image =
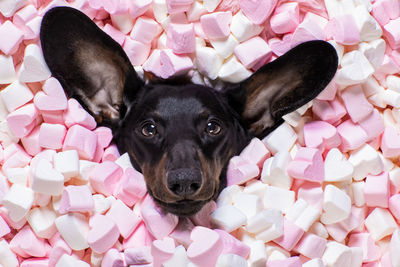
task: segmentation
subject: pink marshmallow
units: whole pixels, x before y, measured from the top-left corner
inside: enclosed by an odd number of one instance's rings
[[[70,212],[88,212],[93,211],[94,207],[94,203],[91,192],[89,186],[85,185],[79,186],[70,185],[65,187],[63,191],[60,204],[59,211],[62,214]]]
[[[254,23],[257,24],[261,24],[270,16],[274,9],[278,1],[276,0],[260,0],[256,1],[252,0],[240,0],[239,3],[240,8],[245,15]]]
[[[47,123],[58,124],[64,124],[63,111],[41,111],[41,114],[43,118],[43,121]]]
[[[161,72],[160,74],[162,78],[166,79],[173,76],[178,76],[183,74],[187,72],[193,68],[193,64],[191,59],[189,57],[185,56],[180,56],[175,54],[170,50],[167,49],[160,52]]]
[[[98,140],[97,144],[102,148],[105,148],[109,146],[113,138],[112,131],[110,128],[102,126],[100,126],[94,130],[94,134],[95,132],[98,138],[97,140]]]
[[[388,13],[384,6],[383,1],[375,1],[372,5],[372,12],[371,12],[373,16],[380,25],[383,26],[387,24],[390,20],[389,14]]]
[[[288,2],[290,3],[285,3],[276,8],[274,14],[271,18],[270,22],[271,28],[276,34],[281,34],[293,32],[298,25],[300,21],[299,4],[295,2]]]
[[[384,124],[383,119],[381,115],[378,110],[374,108],[371,114],[358,123],[363,129],[366,133],[368,137],[368,140],[371,140],[375,138],[380,136],[383,132],[384,130]]]
[[[208,39],[223,39],[228,37],[230,33],[230,29],[229,26],[231,22],[232,18],[232,13],[230,12],[213,12],[215,13],[206,14],[202,16],[201,16],[200,20],[202,28],[204,32]]]
[[[36,125],[36,119],[38,116],[38,111],[32,103],[21,107],[7,115],[7,122],[9,127],[12,132],[16,137],[21,138],[27,136],[33,129]]]
[[[327,31],[333,38],[336,42],[345,45],[354,45],[359,43],[360,39],[360,33],[354,18],[351,14],[342,15],[336,16],[330,20],[327,26]]]
[[[363,251],[363,262],[372,262],[377,260],[380,259],[381,255],[380,248],[376,245],[375,244],[369,233],[354,233],[350,235],[348,242],[348,246],[351,247],[361,247]]]
[[[11,21],[7,20],[0,27],[0,36],[2,36],[2,38],[0,42],[0,49],[4,54],[9,55],[14,53],[18,48],[20,43],[22,42],[24,35],[23,31],[22,31],[14,25]]]
[[[180,24],[170,23],[167,34],[167,44],[169,48],[171,48],[174,53],[178,54],[182,54],[191,53],[195,52],[196,46],[195,35],[194,31],[193,24]]]
[[[356,123],[363,120],[370,115],[373,110],[373,106],[369,103],[365,96],[361,85],[356,85],[347,88],[341,92],[341,96],[349,115],[354,123]]]
[[[130,8],[129,6],[130,15],[132,18],[136,18],[144,14],[148,9],[151,5],[153,1],[151,0],[134,0],[130,1]]]
[[[61,124],[56,124],[42,123],[40,127],[39,134],[39,145],[44,148],[55,149],[59,149],[63,147],[63,142],[67,131],[65,126]]]
[[[121,184],[120,182],[118,189],[114,192],[114,196],[120,199],[128,206],[132,206],[138,202],[138,201],[144,197],[147,192],[147,187],[143,175],[139,172],[131,168],[127,168],[121,179]]]
[[[179,223],[173,231],[169,236],[174,239],[177,244],[182,245],[186,248],[189,246],[191,242],[190,237],[191,232],[195,226],[192,221],[188,218],[183,218],[183,217],[179,219]]]
[[[123,47],[124,50],[131,62],[133,66],[138,66],[143,64],[149,56],[151,48],[151,44],[149,43],[144,43],[134,40],[133,39],[129,37],[125,37],[125,41]]]
[[[44,239],[36,237],[36,236],[30,227],[27,225],[19,230],[17,234],[13,238],[10,243],[10,248],[17,254],[22,257],[26,258],[31,256],[36,257],[44,257],[46,254],[46,250],[45,243]]]
[[[37,10],[34,5],[27,5],[14,14],[13,18],[13,22],[15,26],[22,28],[24,25],[35,17],[37,16]]]
[[[375,3],[381,3],[384,8],[390,19],[397,19],[400,15],[400,4],[398,1],[394,0],[377,0],[379,1],[375,1]]]
[[[251,163],[257,164],[260,168],[262,167],[265,160],[270,157],[271,154],[265,145],[261,140],[257,138],[253,138],[249,144],[244,148],[240,154],[241,157]]]
[[[325,38],[325,34],[319,23],[317,23],[312,19],[304,19],[298,26],[294,32],[291,41],[291,47],[294,47],[304,42],[314,40],[324,40]]]
[[[115,40],[118,44],[122,46],[125,40],[125,35],[110,24],[107,23],[103,28],[103,31],[106,33]],[[110,1],[104,1],[107,2],[112,2]]]
[[[114,247],[106,252],[102,260],[101,265],[103,267],[113,267],[124,266],[124,263],[123,254],[116,249]]]
[[[34,98],[34,103],[39,110],[44,111],[54,111],[65,110],[67,107],[67,98],[63,89],[61,85],[57,79],[51,77],[44,83],[43,87],[43,91],[39,91]]]
[[[324,100],[331,101],[335,99],[336,93],[338,88],[337,87],[337,86],[333,79],[327,86],[316,98],[316,99],[320,100]]]
[[[304,234],[300,240],[296,245],[294,248],[294,250],[305,256],[309,258],[321,258],[325,249],[327,241],[326,239],[314,234],[310,233],[304,233]]]
[[[315,99],[313,102],[312,110],[314,114],[315,114],[321,119],[332,124],[333,124],[338,121],[344,116],[347,114],[346,110],[340,101],[336,99],[332,101],[323,101]]]
[[[260,173],[260,169],[259,168],[255,163],[251,163],[247,161],[247,160],[240,156],[236,156],[232,158],[231,159],[228,165],[227,172],[227,184],[228,186],[236,184],[242,184],[252,179],[257,177]]]
[[[394,20],[390,20],[390,22],[383,27],[384,29],[384,36],[386,37],[387,41],[392,49],[399,49],[400,47],[400,33],[398,30],[400,26],[400,18],[398,18]]]
[[[153,257],[153,266],[156,267],[161,267],[163,262],[167,261],[167,260],[173,256],[175,249],[175,244],[173,239],[169,237],[165,237],[161,240],[154,240],[151,246],[151,253]]]
[[[168,13],[173,14],[184,12],[186,12],[190,10],[192,3],[193,5],[194,0],[166,0],[167,7]]]
[[[272,51],[275,55],[280,56],[284,54],[291,49],[291,44],[292,34],[287,34],[282,37],[282,40],[278,38],[272,38],[268,40],[268,44]]]
[[[40,259],[34,258],[30,258],[32,259],[27,259],[22,261],[20,267],[46,267],[50,266],[49,263],[49,259],[44,258]]]
[[[107,148],[105,149],[103,154],[102,157],[102,161],[113,161],[117,160],[120,156],[120,154],[116,145],[114,143]]]
[[[317,210],[321,210],[322,209],[323,199],[323,191],[321,185],[315,183],[305,182],[300,187],[297,194],[298,198],[301,198],[307,201],[310,205],[314,206]]]
[[[169,235],[175,228],[179,222],[179,218],[175,215],[170,213],[166,213],[157,206],[156,205],[151,197],[147,196],[143,202],[141,209],[141,214],[144,222],[148,230],[155,238],[160,239],[165,237]]]
[[[384,157],[388,157],[391,158],[396,157],[400,155],[400,135],[396,130],[396,129],[391,126],[386,126],[382,136],[381,147],[382,153]]]
[[[0,216],[0,237],[3,237],[11,232],[10,228],[6,221]]]
[[[159,77],[163,76],[162,72],[161,57],[160,58],[161,52],[161,50],[156,49],[154,50],[153,50],[148,59],[144,62],[143,67],[142,65],[144,71],[150,72]]]
[[[117,227],[113,220],[106,216],[98,214],[96,214],[90,218],[89,224],[91,228],[87,235],[87,241],[90,247],[94,252],[99,253],[103,253],[110,249],[115,243],[119,237],[119,232]]]
[[[304,133],[304,140],[307,147],[318,148],[322,153],[325,149],[328,150],[339,146],[341,142],[340,138],[335,127],[328,123],[323,121],[314,121],[305,124],[303,129]]]
[[[266,267],[301,267],[302,265],[302,261],[301,263],[300,257],[296,256],[294,257],[290,257],[286,259],[278,260],[268,260],[266,264]]]
[[[220,237],[221,240],[223,244],[223,249],[221,253],[222,254],[233,254],[238,255],[244,258],[248,257],[250,253],[250,247],[245,244],[230,234],[223,230],[217,229],[213,230],[216,231]]]
[[[63,115],[65,123],[65,125],[69,128],[74,125],[78,124],[90,130],[93,130],[96,126],[97,125],[95,120],[81,105],[78,101],[72,98],[68,100],[68,107],[65,111]]]
[[[203,206],[201,210],[191,217],[191,219],[196,226],[202,226],[210,228],[212,228],[211,221],[211,214],[217,207],[217,205],[215,201],[211,201],[209,202]]]
[[[265,40],[257,36],[242,43],[235,47],[234,52],[236,56],[240,61],[246,68],[250,69],[259,64],[263,64],[272,57],[272,51]]]
[[[95,191],[103,194],[107,196],[112,195],[116,187],[122,176],[123,172],[122,168],[114,162],[106,161],[95,166],[89,176],[90,183],[92,187]]]
[[[358,148],[367,141],[368,137],[366,133],[359,125],[355,124],[350,120],[346,120],[337,127],[338,134],[339,134],[342,140],[342,143],[340,147],[341,151],[345,152],[349,150],[353,150]]]
[[[153,258],[151,254],[151,250],[150,246],[141,246],[141,247],[125,249],[124,254],[125,261],[128,266],[135,265],[140,265],[149,264],[153,262]]]
[[[284,220],[283,231],[284,231],[282,236],[278,238],[273,240],[276,243],[285,249],[289,251],[292,250],[299,241],[303,235],[304,234],[304,230],[299,227],[292,222],[284,218]]]
[[[391,196],[389,200],[389,207],[390,211],[396,219],[398,221],[400,221],[400,194],[395,194]]]
[[[318,149],[312,148],[307,148],[301,147],[296,154],[294,160],[290,162],[287,168],[288,174],[295,178],[302,179],[310,181],[322,183],[324,179],[324,165],[321,153]]]
[[[223,243],[219,234],[215,231],[201,226],[197,226],[192,230],[191,235],[191,240],[193,241],[190,245],[187,250],[187,255],[190,261],[194,263],[196,266],[203,267],[214,266],[219,256],[223,250]]]
[[[139,17],[136,22],[130,34],[130,37],[134,40],[147,44],[151,43],[161,32],[162,30],[161,26],[154,20],[149,18],[141,17]]]
[[[117,226],[122,237],[126,238],[130,236],[134,230],[139,224],[141,220],[133,211],[120,200],[116,200],[111,206],[109,210],[106,214],[106,216],[110,218],[113,222],[114,221]]]
[[[77,124],[70,127],[66,135],[63,146],[63,150],[69,150],[73,149],[77,150],[80,157],[82,159],[90,160],[94,158],[95,153],[97,144],[97,135],[91,131]]]
[[[123,240],[123,247],[124,249],[133,248],[138,248],[142,246],[150,246],[154,239],[149,232],[143,222],[141,222],[131,235],[127,238]]]
[[[377,207],[388,208],[388,203],[390,192],[390,187],[388,173],[384,172],[379,175],[369,175],[367,176],[363,191],[364,193],[365,202],[368,207]]]

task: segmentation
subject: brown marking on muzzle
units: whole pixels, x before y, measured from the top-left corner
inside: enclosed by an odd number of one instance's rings
[[[220,158],[216,157],[212,160],[207,160],[201,151],[198,150],[197,152],[200,162],[203,175],[203,181],[202,185],[199,190],[199,192],[196,196],[195,200],[209,200],[213,199],[215,195],[218,191],[220,181],[220,177],[223,166]]]

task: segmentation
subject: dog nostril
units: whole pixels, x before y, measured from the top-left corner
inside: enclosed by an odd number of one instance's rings
[[[200,171],[189,169],[177,169],[179,170],[174,170],[169,173],[167,177],[167,183],[168,189],[176,195],[186,197],[194,194],[201,188],[202,179]]]
[[[200,186],[198,183],[192,183],[190,186],[190,191],[195,192],[197,192],[199,190]]]

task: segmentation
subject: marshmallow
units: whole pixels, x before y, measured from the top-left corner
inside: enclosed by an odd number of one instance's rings
[[[365,178],[369,174],[377,175],[383,171],[383,164],[376,150],[370,146],[370,145],[366,144],[358,149],[352,152],[349,158],[349,162],[354,166],[354,170],[353,177],[357,182]]]
[[[64,184],[64,177],[61,173],[54,169],[51,163],[45,159],[41,159],[37,164],[32,180],[32,189],[36,192],[55,196],[61,194],[63,190]]]
[[[197,1],[194,1],[189,11],[187,13],[186,11],[188,21],[190,22],[194,22],[199,20],[201,16],[207,13],[207,7],[209,10],[211,6],[208,6],[213,2],[215,2],[215,0],[207,0],[202,3],[201,3]]]
[[[80,250],[88,248],[89,246],[87,242],[87,237],[89,230],[89,225],[87,222],[85,215],[77,213],[68,213],[68,214],[57,217],[55,221],[55,225],[58,231],[62,237],[69,246],[70,247],[75,250]]]
[[[130,16],[131,18],[135,18],[145,14],[149,7],[151,6],[152,2],[151,0],[146,0],[142,1],[136,0],[134,0],[130,2],[129,10],[130,12]],[[127,34],[126,32],[125,34]]]
[[[93,130],[96,126],[96,122],[94,118],[84,109],[78,101],[72,98],[68,100],[68,108],[64,111],[63,116],[64,121],[66,126],[69,128],[72,126],[77,124],[82,126],[90,130]]]
[[[49,78],[51,74],[46,64],[41,50],[38,45],[34,44],[29,44],[25,49],[24,60],[18,74],[18,79],[22,82],[36,82],[45,80]]]
[[[302,179],[310,181],[322,183],[324,179],[324,168],[323,161],[321,153],[318,149],[312,148],[305,148],[301,147],[297,152],[295,157],[293,161],[288,164],[287,171],[289,175],[295,178]]]
[[[14,1],[8,0],[10,1],[3,1],[0,6],[0,12],[3,16],[8,17],[12,17],[16,10],[17,10],[27,4],[27,1],[25,0],[18,0]]]
[[[342,117],[346,115],[346,110],[341,102],[336,99],[332,101],[324,101],[316,99],[313,102],[312,111],[321,119],[329,123],[333,124],[339,121]]]
[[[244,193],[242,193],[235,196],[234,196],[233,200],[234,202],[233,207],[237,208],[249,218],[253,216],[259,212],[263,209],[263,204],[261,198],[255,195],[248,194]]]
[[[272,52],[268,45],[262,38],[258,37],[254,37],[242,43],[235,47],[234,52],[235,55],[247,69],[256,68],[263,65],[272,55]]]
[[[3,206],[9,211],[9,216],[12,220],[16,222],[20,220],[26,216],[33,204],[34,198],[34,192],[29,188],[19,184],[13,184],[3,198],[2,201]]]
[[[331,149],[339,146],[341,141],[339,136],[335,127],[328,123],[323,121],[312,121],[304,125],[304,140],[307,147],[318,148],[321,152],[325,149]]]
[[[380,251],[379,247],[375,244],[370,235],[371,234],[365,233],[355,233],[350,235],[348,243],[348,246],[353,247],[361,247],[363,251],[363,262],[370,262],[378,260],[380,257]]]
[[[233,56],[227,61],[223,64],[219,71],[218,76],[221,80],[232,83],[237,83],[242,81],[251,76],[251,72],[246,69],[243,65],[239,63],[237,59]]]
[[[228,165],[227,172],[227,186],[233,185],[236,184],[242,184],[258,176],[260,171],[258,166],[254,163],[251,163],[247,161],[247,160],[240,156],[234,156],[230,161]]]
[[[151,253],[154,259],[153,264],[154,267],[161,267],[163,263],[173,256],[173,255],[175,251],[175,246],[174,241],[172,238],[168,237],[164,237],[161,241],[161,239],[155,240],[152,242],[151,249]]]
[[[123,254],[116,249],[114,247],[106,252],[101,262],[101,265],[104,266],[123,266],[124,264]]]
[[[324,181],[331,182],[347,182],[351,181],[354,171],[354,167],[338,149],[334,148],[327,153],[325,160],[324,166],[325,174]]]
[[[205,9],[209,12],[213,12],[221,2],[221,0],[204,0],[203,3]]]
[[[175,248],[175,251],[172,257],[163,263],[163,266],[168,267],[182,266],[186,266],[189,264],[189,260],[187,256],[187,253],[185,249],[181,244],[180,246],[179,246]]]
[[[359,51],[361,51],[371,64],[374,68],[375,70],[379,68],[382,64],[384,57],[385,53],[386,45],[385,41],[382,39],[378,39],[367,43],[364,42],[359,44]]]
[[[397,130],[394,128],[390,126],[386,126],[384,132],[382,136],[382,140],[381,147],[382,153],[385,157],[389,157],[389,158],[393,157],[397,157],[400,153],[400,147],[397,141],[398,135]]]
[[[217,78],[218,74],[223,62],[222,58],[218,55],[218,53],[215,49],[208,47],[201,47],[196,49],[196,57],[195,64],[199,72],[213,80]]]
[[[274,156],[269,158],[265,161],[262,169],[261,180],[265,183],[269,185],[278,187],[286,189],[290,189],[292,182],[292,178],[288,175],[287,171],[287,167],[291,159],[290,154],[286,151],[278,151]],[[245,189],[245,191],[248,187],[248,184]]]
[[[106,214],[107,218],[108,217],[113,221],[114,221],[119,231],[124,238],[127,238],[139,224],[140,222],[140,218],[128,207],[120,200],[115,200]]]
[[[384,172],[376,176],[372,175],[368,175],[364,187],[364,197],[366,205],[370,207],[377,207],[388,208],[388,203],[390,191],[388,173]]]
[[[261,24],[270,16],[274,9],[278,1],[274,0],[273,1],[263,0],[255,2],[251,0],[243,0],[239,2],[239,4],[240,8],[245,15],[254,23],[257,24]]]
[[[34,257],[45,257],[46,253],[45,243],[43,239],[37,238],[31,229],[28,225],[27,225],[20,229],[10,242],[10,246],[13,251],[20,256],[29,257],[33,256]]]
[[[27,220],[32,229],[37,236],[41,238],[47,238],[47,239],[51,237],[55,234],[57,230],[54,224],[55,220],[57,216],[55,212],[50,209],[46,207],[43,207],[39,208],[35,208],[31,210],[30,211],[27,216]]]
[[[384,26],[384,35],[386,38],[391,48],[395,50],[396,49],[400,48],[400,36],[398,32],[395,30],[399,28],[400,22],[400,18],[395,18],[397,19],[391,20]]]
[[[215,266],[218,267],[228,267],[232,266],[243,267],[247,267],[248,265],[246,259],[240,256],[233,254],[223,254],[219,256]]]
[[[193,66],[193,64],[190,58],[186,56],[180,56],[173,53],[172,50],[166,49],[160,52],[161,71],[160,74],[161,78],[166,79],[172,76],[179,75],[183,74],[190,70]]]
[[[338,133],[342,140],[342,143],[340,147],[341,151],[345,152],[349,150],[354,150],[360,147],[367,141],[368,137],[366,132],[358,125],[354,123],[350,119],[341,123],[337,128]]]
[[[65,254],[63,254],[60,258],[55,266],[56,267],[73,267],[71,266],[78,267],[87,267],[91,266],[87,263],[72,256]]]
[[[392,234],[397,228],[397,224],[388,210],[380,208],[375,208],[368,216],[365,220],[364,224],[371,236],[375,241],[379,240],[388,235]]]
[[[305,256],[312,259],[315,258],[321,258],[324,252],[327,242],[327,240],[314,234],[306,233],[305,233],[296,245],[294,249],[296,251],[297,251],[304,256]]]
[[[282,214],[279,210],[273,209],[266,209],[250,218],[249,218],[248,222],[246,226],[246,230],[251,233],[254,233],[257,240],[261,240],[264,242],[268,242],[277,238],[283,235],[284,220]]]
[[[135,23],[130,34],[130,37],[134,40],[147,44],[152,42],[161,32],[162,30],[160,25],[155,21],[149,18],[141,17],[139,17]]]
[[[314,40],[324,40],[325,38],[325,34],[322,27],[321,23],[316,22],[312,17],[306,17],[297,27],[292,36],[291,41],[291,47],[294,47],[304,42]]]
[[[93,170],[90,174],[89,177],[91,185],[94,190],[107,196],[112,195],[115,189],[123,174],[122,168],[115,163],[110,161],[107,161],[95,166]]]
[[[273,155],[277,153],[279,151],[289,151],[296,141],[297,140],[297,136],[295,132],[292,127],[288,124],[284,122],[262,140],[265,144],[268,149]]]
[[[9,55],[14,53],[18,48],[20,43],[22,42],[24,35],[23,31],[22,31],[14,25],[11,21],[7,20],[0,26],[0,35],[4,38],[0,44],[0,49],[4,54]]]
[[[8,114],[7,119],[8,125],[13,134],[17,137],[20,138],[27,136],[33,129],[36,125],[36,120],[38,116],[38,112],[33,104],[27,104]]]
[[[214,225],[218,227],[216,228],[222,229],[228,232],[231,232],[237,229],[243,225],[246,224],[247,218],[245,214],[241,212],[238,208],[236,208],[233,206],[226,205],[224,206],[218,207],[216,210],[211,213],[211,220]]]
[[[13,60],[14,59],[10,56],[0,55],[0,64],[1,68],[0,75],[0,84],[7,84],[11,83],[16,80],[16,75]]]
[[[392,234],[392,235],[390,243],[390,248],[391,262],[393,266],[398,266],[400,263],[400,257],[398,253],[398,252],[400,248],[400,233],[398,229]]]
[[[324,192],[324,196],[323,205],[324,212],[321,217],[321,221],[325,224],[330,224],[334,223],[339,222],[345,219],[350,215],[351,209],[351,200],[349,196],[338,188],[336,186],[328,184],[325,188]]]
[[[119,236],[119,232],[117,227],[115,223],[109,218],[106,216],[97,214],[90,218],[89,224],[91,228],[87,236],[87,241],[89,246],[94,252],[99,253],[104,253],[114,245],[117,240]]]
[[[64,140],[63,146],[63,150],[77,150],[80,157],[82,159],[90,160],[94,158],[94,154],[96,149],[97,141],[97,135],[85,128],[77,124],[69,128]]]
[[[224,39],[228,37],[230,33],[230,29],[229,26],[232,20],[232,13],[230,12],[213,12],[215,13],[207,14],[201,16],[200,20],[202,28],[204,32],[208,39]]]
[[[346,90],[343,90],[341,95],[347,110],[353,122],[357,123],[357,122],[361,121],[367,117],[373,111],[373,106],[369,103],[365,97],[361,85],[356,85],[347,88]]]
[[[265,209],[266,208],[274,208],[279,210],[283,212],[282,213],[286,214],[291,206],[294,202],[295,198],[295,192],[290,190],[284,189],[278,187],[272,186],[268,186],[265,191],[263,201]]]
[[[278,34],[282,34],[291,32],[296,28],[299,23],[300,19],[299,16],[299,4],[297,3],[284,3],[275,9],[275,12],[270,21],[271,27],[271,28],[274,32]]]
[[[242,11],[238,11],[232,18],[232,21],[230,26],[230,30],[232,34],[239,42],[243,42],[249,39],[258,35],[262,32],[262,26],[254,24],[248,17],[244,15]]]
[[[299,227],[290,221],[285,218],[284,217],[283,228],[283,235],[280,237],[276,239],[273,241],[285,249],[289,251],[292,250],[299,241],[303,235],[304,234],[304,230],[303,230]]]
[[[67,132],[67,130],[65,126],[61,124],[56,124],[42,123],[40,127],[39,134],[39,145],[44,148],[54,149],[58,149],[62,148],[64,139]]]
[[[124,253],[124,257],[126,262],[126,264],[131,265],[149,264],[149,263],[153,262],[153,260],[150,249],[151,250],[150,246],[140,246],[142,247],[133,248],[129,248],[125,249]]]
[[[27,103],[28,102],[33,99],[33,95],[29,88],[23,83],[19,81],[15,81],[8,86],[0,92],[0,96],[1,96],[4,104],[9,112],[11,112]]]
[[[352,85],[366,81],[372,73],[373,74],[374,70],[373,66],[369,63],[368,59],[364,55],[364,54],[359,51],[355,50],[347,53],[344,55],[341,62],[342,68],[338,70],[338,71],[335,77],[335,81],[340,85],[345,86]]]
[[[326,248],[322,257],[323,262],[327,267],[344,266],[351,266],[352,258],[352,252],[350,248],[340,243],[333,241],[331,241],[327,243]]]
[[[79,165],[79,158],[78,154],[76,150],[67,150],[69,151],[65,151],[54,154],[53,160],[54,164],[54,168],[62,174],[64,175],[65,179],[66,180],[70,180],[69,179],[78,175],[80,170]]]
[[[65,187],[63,191],[59,209],[59,212],[62,214],[69,212],[85,212],[94,210],[94,203],[90,188],[86,185],[78,186],[70,185]]]
[[[193,24],[180,24],[170,23],[168,30],[168,35],[167,46],[171,48],[174,53],[179,54],[191,53],[195,52],[196,44],[195,39],[195,35],[193,27]]]
[[[223,40],[210,40],[210,42],[212,46],[215,50],[219,56],[220,56],[224,59],[226,59],[232,55],[235,48],[239,43],[237,39],[231,34],[230,33],[229,37]],[[200,50],[197,47],[196,52]]]

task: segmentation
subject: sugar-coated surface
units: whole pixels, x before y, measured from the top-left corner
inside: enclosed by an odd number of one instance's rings
[[[0,150],[0,266],[8,267],[19,266],[155,266],[254,267],[265,266],[346,267],[367,266],[400,267],[400,11],[400,2],[396,0],[321,0],[311,1],[241,0],[121,0],[113,1],[88,0],[2,0],[0,6]],[[73,99],[67,99],[58,81],[51,77],[43,58],[38,37],[42,15],[50,8],[61,5],[72,6],[84,12],[123,47],[136,70],[142,75],[144,70],[164,78],[187,73],[196,82],[221,88],[221,81],[240,82],[262,65],[280,56],[294,46],[308,40],[321,39],[329,41],[336,49],[340,59],[339,69],[334,79],[313,102],[284,117],[285,123],[264,139],[254,139],[242,153],[232,159],[228,169],[228,185],[216,202],[211,202],[192,218],[180,218],[164,213],[147,194],[143,176],[132,167],[126,154],[120,156],[113,143],[110,129],[96,126],[95,120]]]

